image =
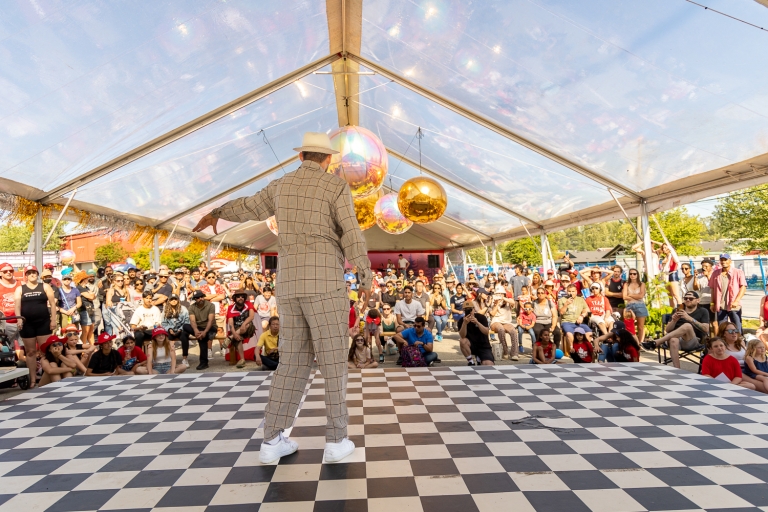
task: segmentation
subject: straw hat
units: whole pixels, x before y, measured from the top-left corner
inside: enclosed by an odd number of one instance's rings
[[[340,153],[332,148],[329,136],[325,133],[315,132],[306,132],[303,137],[302,146],[298,148],[294,148],[295,151],[300,152],[313,152],[327,154],[336,154]]]

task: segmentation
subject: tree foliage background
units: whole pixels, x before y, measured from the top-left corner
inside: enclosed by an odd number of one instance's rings
[[[97,247],[95,251],[95,258],[98,266],[105,266],[111,263],[123,262],[127,258],[128,253],[119,242],[113,242]]]
[[[768,250],[768,185],[759,185],[743,191],[736,192],[719,199],[714,212],[712,224],[721,232],[723,236],[732,239],[731,246],[744,251],[756,249]]]
[[[161,264],[167,265],[172,270],[182,266],[186,266],[191,268],[199,266],[203,259],[203,255],[189,251],[173,251],[167,250],[160,255]],[[150,257],[150,248],[143,248],[131,254],[130,257],[134,259],[136,266],[145,270],[151,268]]]
[[[0,226],[0,252],[12,252],[27,251],[29,247],[29,243],[33,232],[33,228],[24,224],[15,223]],[[61,245],[60,237],[65,234],[65,223],[59,223],[54,234],[44,249],[47,250],[59,250]],[[52,228],[54,223],[53,219],[44,220],[43,227],[43,241],[47,237]]]

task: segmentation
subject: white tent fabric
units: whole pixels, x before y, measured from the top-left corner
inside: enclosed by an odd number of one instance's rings
[[[390,175],[385,185],[396,190],[403,181],[422,172],[437,177],[449,193],[447,216],[435,223],[414,227],[404,236],[387,235],[375,227],[365,232],[372,251],[470,247],[624,216],[612,193],[630,215],[670,208],[708,196],[768,181],[768,51],[768,33],[682,0],[584,0],[490,0],[479,3],[438,0],[348,0],[263,2],[198,0],[107,2],[95,0],[42,0],[0,4],[0,190],[41,202],[63,204],[77,188],[73,206],[187,234],[204,213],[231,198],[253,193],[296,166],[293,150],[304,131],[329,131],[344,124],[357,124],[376,132],[390,152]],[[275,238],[262,222],[227,224],[211,240],[264,251],[275,247]],[[753,0],[701,0],[703,4],[759,26],[768,26],[768,8]],[[413,135],[422,129],[421,156]]]

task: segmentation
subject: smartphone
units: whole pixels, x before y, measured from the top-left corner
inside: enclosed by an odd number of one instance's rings
[[[684,310],[684,306],[683,304],[679,304],[677,307],[677,311],[682,312]]]

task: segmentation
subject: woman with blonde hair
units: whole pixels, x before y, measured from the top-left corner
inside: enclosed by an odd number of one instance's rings
[[[754,337],[748,341],[745,356],[745,368],[743,373],[749,377],[758,381],[763,385],[764,393],[768,388],[768,360],[766,357],[766,348],[764,342],[758,338]]]

